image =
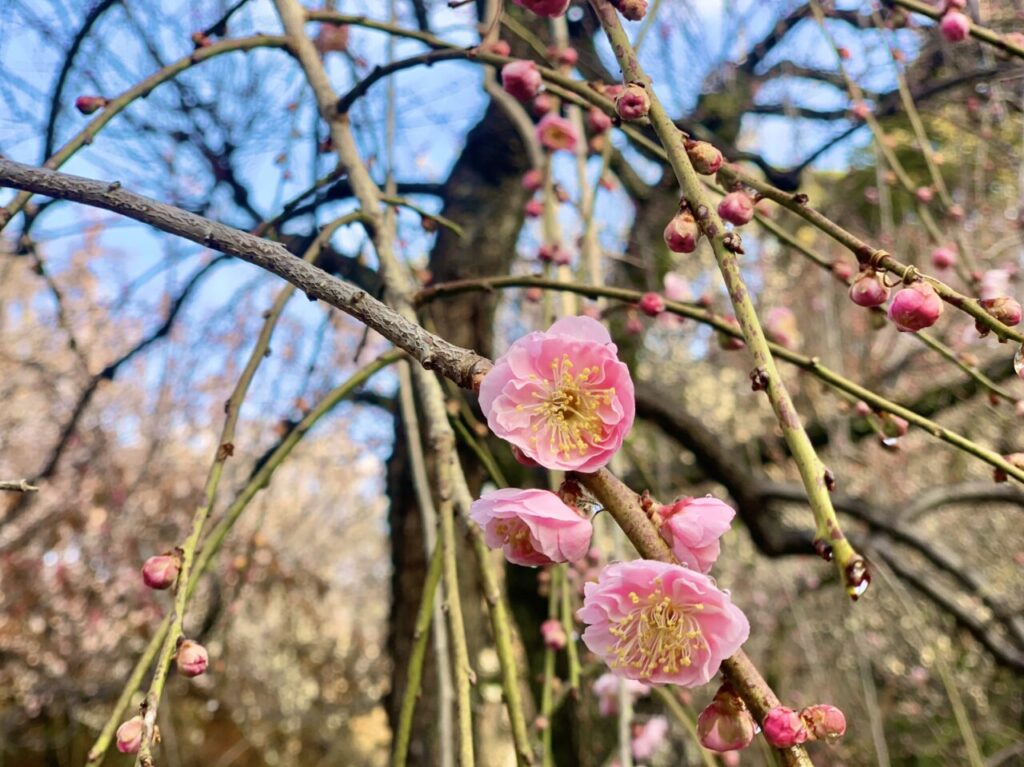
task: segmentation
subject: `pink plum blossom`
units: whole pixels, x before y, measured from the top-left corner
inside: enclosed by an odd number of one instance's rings
[[[631,740],[631,750],[635,760],[649,760],[665,741],[670,728],[667,718],[657,714],[646,721],[643,725],[639,725],[635,730]]]
[[[557,494],[546,490],[505,488],[489,492],[472,503],[470,516],[483,530],[486,544],[492,548],[501,547],[508,561],[522,566],[536,566],[575,561],[584,557],[589,549],[593,529],[590,520],[563,502]]]
[[[600,716],[612,716],[618,712],[618,703],[620,686],[625,688],[625,692],[632,703],[649,694],[650,690],[649,686],[635,680],[622,678],[610,672],[606,672],[597,678],[592,686],[593,693],[598,696],[598,708]]]
[[[723,660],[734,654],[749,636],[749,624],[745,615],[707,576],[683,566],[648,560],[609,564],[602,569],[596,583],[585,583],[584,605],[577,615],[587,626],[582,638],[587,647],[606,662],[614,673],[624,677],[655,684],[671,684],[692,687],[707,683],[718,670]]]
[[[579,139],[576,129],[570,121],[554,113],[549,113],[542,118],[536,127],[538,139],[543,147],[552,151],[561,150],[574,151]]]
[[[661,508],[658,513],[662,520],[660,531],[662,536],[671,547],[676,558],[684,565],[705,574],[710,570],[720,553],[720,538],[728,530],[736,512],[718,498],[709,497],[684,498]]]
[[[627,121],[634,121],[646,116],[650,108],[650,99],[645,86],[631,82],[617,97],[615,101],[616,111],[621,119]]]
[[[787,748],[803,743],[808,739],[809,733],[799,714],[791,709],[781,706],[777,706],[768,712],[762,724],[762,730],[767,741],[772,745],[778,748]]]
[[[688,210],[684,210],[673,217],[667,225],[664,231],[664,240],[669,250],[676,253],[690,253],[694,251],[700,236],[700,230],[693,215]]]
[[[504,65],[500,74],[503,87],[509,94],[521,101],[528,101],[537,95],[542,85],[542,77],[535,63],[528,60],[517,60]]]
[[[480,388],[480,405],[493,432],[520,449],[525,455],[548,469],[593,472],[604,466],[618,449],[632,425],[635,413],[634,389],[628,368],[617,357],[617,349],[607,330],[599,321],[586,317],[567,317],[557,321],[545,332],[530,333],[516,341],[485,376]]]
[[[566,12],[571,0],[512,0],[515,4],[539,16],[550,18],[561,16]]]
[[[665,310],[664,300],[658,293],[651,291],[643,294],[638,304],[638,308],[645,314],[654,318]]]
[[[942,301],[930,284],[923,282],[916,282],[897,292],[890,305],[888,312],[889,317],[901,332],[915,332],[934,325],[943,311]]]
[[[595,134],[602,134],[609,130],[612,126],[612,118],[602,110],[595,106],[590,108],[587,115],[587,125],[590,131]]]
[[[688,302],[692,301],[692,292],[689,284],[687,280],[676,272],[667,272],[663,278],[664,294],[669,300],[677,302]]]
[[[931,260],[933,265],[936,269],[943,270],[947,269],[954,265],[956,261],[956,253],[950,248],[945,246],[941,246],[934,249],[931,254]]]

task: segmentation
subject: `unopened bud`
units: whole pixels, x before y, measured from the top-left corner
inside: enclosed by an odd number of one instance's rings
[[[638,120],[646,116],[650,108],[650,97],[645,87],[638,83],[629,83],[615,101],[616,110],[621,119],[628,121]]]
[[[209,662],[207,650],[198,643],[191,640],[184,640],[178,647],[176,662],[179,672],[188,677],[197,677],[206,671]]]
[[[724,163],[722,153],[715,147],[708,142],[688,140],[685,146],[690,161],[697,173],[704,175],[715,175]]]
[[[151,557],[147,559],[142,568],[144,583],[150,588],[157,590],[164,590],[170,588],[174,583],[178,575],[181,564],[179,556],[175,552]]]
[[[742,226],[748,223],[753,218],[754,210],[754,202],[746,192],[739,190],[727,194],[718,205],[718,214],[726,221],[736,226]]]
[[[824,704],[818,704],[804,708],[799,714],[808,731],[810,739],[821,740],[832,743],[838,740],[846,731],[846,721],[843,712],[835,706]]]
[[[75,101],[75,107],[81,114],[86,115],[92,114],[106,106],[108,102],[106,98],[99,96],[78,96]]]
[[[121,724],[116,731],[116,746],[119,752],[124,753],[137,753],[140,747],[144,728],[143,718],[140,716],[135,716]]]
[[[768,712],[762,724],[762,730],[767,741],[772,745],[778,748],[787,748],[804,743],[808,739],[809,733],[799,714],[791,709],[781,706],[777,706]]]
[[[645,292],[638,303],[638,308],[645,314],[652,317],[657,316],[665,310],[665,304],[663,299],[657,292]]]

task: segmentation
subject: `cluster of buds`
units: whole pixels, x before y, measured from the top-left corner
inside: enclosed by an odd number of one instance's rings
[[[814,740],[821,740],[831,743],[836,742],[846,731],[845,717],[840,709],[828,704],[818,704],[802,709],[799,713],[783,706],[779,706],[769,711],[764,720],[762,727],[766,740],[772,745],[778,748],[787,748]]]

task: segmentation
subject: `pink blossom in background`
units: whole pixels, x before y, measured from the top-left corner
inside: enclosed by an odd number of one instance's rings
[[[783,347],[793,349],[799,345],[800,335],[795,314],[786,306],[771,308],[766,314],[764,330],[768,338]]]
[[[554,650],[560,650],[566,647],[568,640],[565,630],[560,620],[552,618],[547,620],[542,623],[540,629],[545,646]]]
[[[656,684],[666,683],[692,687],[707,683],[718,670],[723,660],[736,652],[749,636],[749,624],[745,615],[707,576],[682,566],[647,560],[610,564],[602,569],[597,583],[585,583],[584,605],[576,614],[587,626],[582,638],[587,647],[606,662],[613,672],[628,678]]]
[[[606,328],[599,322],[588,317],[567,317],[557,321],[545,332],[530,333],[516,341],[495,363],[482,382],[479,395],[480,405],[493,432],[520,449],[525,455],[548,469],[593,472],[605,465],[619,448],[632,425],[635,413],[634,390],[628,369],[617,357],[617,350]]]
[[[589,549],[592,532],[591,522],[561,500],[557,494],[544,490],[507,488],[486,493],[472,504],[470,518],[483,529],[487,545],[492,548],[501,547],[508,561],[518,565],[535,566],[575,561],[584,557]]]
[[[672,548],[674,554],[681,564],[703,573],[708,573],[720,554],[720,538],[728,530],[735,515],[735,511],[719,499],[712,497],[682,498],[659,509],[659,515],[662,520],[660,528],[661,535]]]
[[[576,129],[570,121],[554,113],[549,113],[540,120],[536,127],[537,137],[543,147],[552,151],[561,150],[574,151],[579,139]]]
[[[979,287],[979,297],[983,300],[990,300],[1010,294],[1010,272],[1005,269],[991,269],[982,274]]]
[[[530,11],[539,16],[551,18],[560,16],[566,12],[571,0],[512,0],[515,4]]]
[[[684,277],[675,272],[667,272],[663,278],[664,294],[668,300],[679,302],[692,302],[693,298],[689,283]]]
[[[650,759],[661,745],[665,742],[669,731],[669,724],[667,718],[660,715],[651,717],[646,723],[637,727],[631,740],[631,748],[634,759],[641,760]]]
[[[650,690],[649,686],[632,679],[625,679],[610,672],[606,672],[596,679],[592,686],[592,690],[598,697],[598,708],[600,716],[612,716],[618,712],[618,702],[620,686],[625,687],[625,691],[632,703],[649,694]]]

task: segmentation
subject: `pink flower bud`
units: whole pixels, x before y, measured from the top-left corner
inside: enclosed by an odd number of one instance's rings
[[[550,151],[565,150],[570,151],[574,150],[578,141],[578,136],[575,128],[570,121],[554,113],[548,113],[537,125],[537,136],[542,146]]]
[[[941,19],[939,25],[940,32],[947,41],[953,43],[964,41],[969,35],[972,23],[970,18],[964,14],[958,11],[950,10]]]
[[[568,640],[562,623],[556,619],[548,619],[541,624],[541,632],[545,646],[549,648],[557,651],[565,648]]]
[[[870,308],[880,306],[888,300],[891,290],[883,284],[880,277],[876,272],[869,270],[861,273],[854,281],[850,287],[849,292],[850,299],[859,306]]]
[[[708,142],[688,140],[685,145],[688,156],[696,172],[703,175],[715,175],[724,163],[722,153],[715,147]]]
[[[998,298],[1009,293],[1010,272],[1006,269],[990,269],[980,275],[979,295],[980,299],[985,300]]]
[[[524,296],[528,302],[535,303],[539,303],[543,296],[543,291],[540,287],[533,286],[526,288]],[[529,466],[537,466],[537,464],[531,460],[528,464],[523,461],[519,461],[519,462]],[[513,447],[513,452],[515,455],[517,449]],[[517,461],[519,460],[517,456]]]
[[[518,60],[504,65],[501,70],[501,79],[503,87],[506,91],[520,101],[528,101],[536,97],[543,83],[542,77],[534,62],[527,60]]]
[[[676,272],[667,272],[664,277],[663,282],[665,295],[669,300],[677,302],[687,302],[692,301],[692,293],[688,281]]]
[[[932,188],[927,186],[917,187],[915,191],[915,196],[918,201],[923,204],[928,204],[933,200],[934,192]]]
[[[962,206],[958,204],[953,204],[947,209],[947,214],[951,220],[958,221],[964,219],[965,212]]]
[[[941,270],[947,269],[953,266],[956,261],[956,253],[949,247],[942,246],[933,250],[931,254],[931,260],[934,267]]]
[[[179,672],[188,677],[197,677],[206,671],[209,662],[207,650],[198,643],[191,640],[186,640],[179,644],[176,661]]]
[[[852,55],[849,49],[845,47],[840,47],[836,50],[840,58],[845,61],[851,59]]]
[[[853,117],[861,121],[866,121],[871,112],[870,107],[865,102],[857,100],[853,103],[850,109],[850,112]]]
[[[993,317],[1005,325],[1012,327],[1020,323],[1022,318],[1022,308],[1019,302],[1009,297],[999,297],[997,298],[980,300],[980,305]],[[976,326],[979,332],[983,334],[987,333],[987,328],[981,323],[977,321]]]
[[[75,107],[82,115],[90,115],[105,107],[108,103],[106,98],[99,96],[79,96],[75,101]]]
[[[570,3],[570,0],[512,0],[515,4],[539,16],[550,18],[558,17],[565,13]]]
[[[638,303],[639,309],[648,316],[654,317],[665,311],[665,306],[664,301],[658,293],[654,292],[645,292]]]
[[[578,61],[578,53],[575,48],[567,47],[561,49],[557,49],[553,47],[549,47],[547,51],[548,57],[556,61],[560,66],[571,67],[575,66]]]
[[[788,748],[805,742],[809,734],[800,716],[793,710],[782,706],[778,706],[766,714],[762,727],[765,738],[772,745],[778,748]]]
[[[643,323],[638,316],[631,314],[627,318],[625,325],[625,329],[628,334],[635,335],[639,335],[643,333],[644,329]]]
[[[694,251],[700,236],[700,230],[693,215],[687,210],[676,214],[670,221],[664,231],[664,240],[669,250],[676,253],[690,253]]]
[[[846,721],[843,712],[835,706],[824,704],[817,704],[803,709],[800,715],[809,733],[810,739],[827,741],[833,743],[843,736],[846,730]]]
[[[348,49],[349,34],[348,25],[339,25],[328,23],[324,23],[320,25],[317,36],[315,40],[315,47],[322,56],[329,52],[344,52]]]
[[[527,218],[537,218],[541,216],[543,212],[543,204],[542,200],[535,198],[531,198],[524,206],[524,213]]]
[[[137,753],[140,747],[144,728],[143,718],[140,716],[135,716],[121,724],[116,731],[116,746],[119,752],[124,753]]]
[[[543,244],[538,250],[538,260],[545,263],[549,263],[554,261],[555,254],[558,246]]]
[[[612,118],[602,110],[597,107],[591,107],[587,115],[587,124],[590,131],[595,134],[603,134],[612,127]]]
[[[531,104],[531,111],[534,116],[539,118],[551,112],[553,106],[553,102],[550,96],[545,93],[539,93],[533,100]]]
[[[175,554],[164,554],[148,558],[142,567],[143,580],[150,589],[163,590],[170,588],[177,578],[181,563],[179,557]]]
[[[646,116],[650,108],[650,98],[646,88],[642,85],[637,83],[629,83],[615,101],[616,110],[621,119],[628,121],[638,120]]]
[[[754,214],[754,202],[745,191],[735,191],[727,194],[718,205],[718,214],[726,221],[736,226],[741,226],[749,223]]]
[[[858,416],[865,417],[869,416],[873,412],[871,407],[866,402],[862,400],[858,400],[855,406],[855,412]]]
[[[727,686],[723,685],[716,694],[713,700],[700,714],[697,721],[697,730],[700,744],[710,750],[721,753],[746,748],[753,740],[756,724],[741,698]]]
[[[507,57],[511,54],[511,46],[506,40],[499,39],[485,44],[482,48],[485,51],[498,56]]]
[[[1018,452],[1004,455],[1003,459],[1019,470],[1024,470],[1024,453]],[[994,481],[998,483],[1007,482],[1008,476],[1002,468],[995,468],[993,474]]]
[[[612,0],[612,3],[627,20],[636,21],[643,19],[646,14],[648,5],[647,0]]]
[[[916,282],[897,292],[890,305],[888,312],[889,319],[893,321],[900,332],[915,332],[934,325],[942,313],[943,309],[942,301],[930,284],[923,282]]]
[[[531,169],[524,174],[521,182],[524,189],[531,192],[538,191],[543,185],[543,173],[538,169]]]

